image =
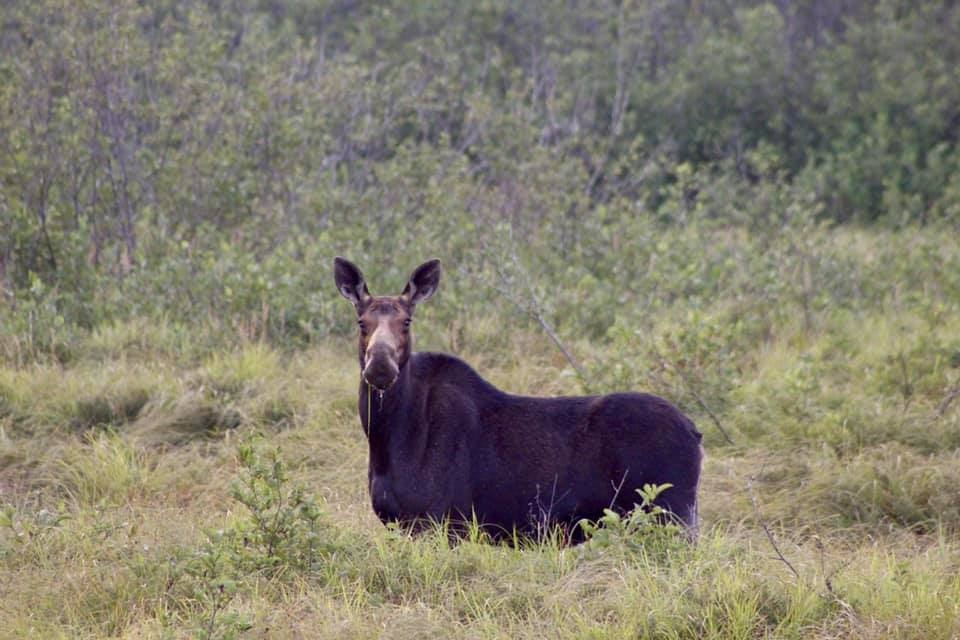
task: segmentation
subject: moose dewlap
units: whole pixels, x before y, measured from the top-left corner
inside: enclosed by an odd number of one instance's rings
[[[512,395],[494,387],[460,359],[448,354],[412,351],[411,325],[416,306],[431,297],[439,286],[441,267],[436,259],[417,267],[399,296],[371,296],[360,268],[337,256],[333,270],[338,291],[353,304],[358,316],[360,369],[359,414],[369,445],[368,483],[374,511],[384,523],[394,521],[415,527],[427,522],[447,520],[455,526],[475,520],[494,538],[520,534],[533,535],[555,526],[565,529],[575,542],[582,536],[576,523],[583,519],[598,520],[606,507],[625,514],[636,506],[637,490],[645,484],[673,485],[657,497],[656,504],[673,514],[693,539],[697,533],[697,492],[702,463],[701,435],[691,421],[666,400],[649,394],[622,393],[600,396],[540,398]]]

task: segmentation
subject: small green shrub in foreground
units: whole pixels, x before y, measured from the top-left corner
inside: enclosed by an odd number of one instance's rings
[[[604,509],[604,514],[596,522],[585,519],[580,521],[579,525],[587,540],[580,550],[582,558],[594,558],[602,554],[615,554],[622,556],[640,552],[645,553],[665,553],[680,548],[684,543],[682,528],[673,522],[664,523],[665,517],[669,517],[669,513],[654,502],[659,495],[674,486],[668,483],[660,485],[645,484],[642,488],[636,490],[640,498],[640,502],[630,514],[622,515],[611,509]]]
[[[198,636],[204,638],[227,638],[249,628],[251,623],[243,615],[226,611],[235,596],[259,574],[269,579],[280,579],[312,570],[337,548],[330,531],[324,527],[322,510],[316,499],[301,486],[290,482],[287,467],[278,449],[260,451],[251,440],[238,445],[237,458],[241,471],[231,487],[231,496],[246,508],[245,516],[232,526],[222,530],[208,532],[199,549],[182,567],[197,610]]]

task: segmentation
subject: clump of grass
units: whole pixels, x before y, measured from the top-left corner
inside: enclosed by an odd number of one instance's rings
[[[92,432],[83,437],[84,445],[79,447],[72,446],[64,447],[62,457],[50,463],[50,482],[79,505],[121,504],[129,500],[146,487],[151,470],[147,454],[114,432]]]
[[[825,443],[843,457],[888,442],[898,442],[928,453],[960,445],[960,428],[949,412],[938,409],[960,378],[951,354],[956,350],[956,335],[960,326],[949,320],[930,328],[919,315],[902,312],[892,318],[880,312],[841,313],[824,321],[820,332],[804,334],[803,342],[775,341],[754,354],[755,363],[747,365],[754,371],[732,395],[733,405],[725,417],[741,441],[763,442],[765,446],[794,447]]]
[[[146,446],[181,445],[200,439],[216,438],[241,425],[244,419],[241,413],[234,408],[221,406],[201,392],[188,392],[173,399],[163,398],[154,398],[142,409],[139,419],[127,430],[136,441]]]
[[[80,399],[76,402],[72,424],[75,429],[82,430],[105,426],[118,426],[133,421],[150,399],[149,391],[141,388],[120,389],[107,393],[107,394]]]
[[[863,452],[852,459],[816,471],[810,479],[810,494],[817,497],[810,506],[821,511],[832,512],[841,516],[841,524],[869,524],[873,526],[904,527],[912,531],[930,533],[942,528],[955,532],[960,531],[960,455],[955,451],[927,456],[887,444]]]
[[[135,363],[116,362],[94,365],[84,362],[70,369],[38,365],[18,370],[0,369],[0,418],[7,418],[12,435],[25,438],[48,437],[59,431],[74,432],[102,426],[121,426],[134,420],[154,394],[164,393],[175,386],[168,371]]]
[[[213,395],[235,397],[255,393],[263,385],[280,376],[281,370],[281,356],[277,351],[261,343],[243,344],[239,349],[224,354],[215,353],[205,362],[200,372],[198,380],[199,384],[210,390]]]
[[[957,638],[960,633],[960,554],[955,542],[950,542],[939,534],[929,539],[905,539],[895,538],[849,553],[850,566],[836,577],[836,585],[857,615],[849,617],[850,627],[844,630],[852,636],[920,639],[933,638]],[[910,550],[917,548],[916,552],[890,552],[891,547]]]
[[[152,317],[133,316],[112,322],[99,324],[75,343],[76,359],[80,361],[109,362],[117,360],[151,362],[175,362],[180,367],[192,367],[200,365],[218,352],[232,348],[234,344],[233,337],[217,327],[215,322],[192,321],[161,315]]]
[[[960,531],[960,459],[956,450],[926,455],[894,443],[887,443],[849,456],[840,456],[828,447],[799,449],[790,453],[773,450],[755,450],[720,460],[708,457],[702,495],[714,497],[702,500],[705,518],[711,521],[765,523],[806,535],[822,535],[835,530],[870,532],[880,535],[905,529],[917,533],[930,533],[942,529],[952,532]]]
[[[191,335],[191,332],[166,322],[134,317],[127,320],[96,326],[82,342],[78,350],[81,358],[91,361],[108,361],[120,359],[143,360],[174,353],[180,356],[187,355],[190,350],[182,339]]]
[[[299,364],[291,353],[286,355],[291,361],[281,364],[284,355],[262,343],[248,343],[229,353],[212,355],[189,381],[191,388],[203,393],[219,404],[229,406],[249,424],[278,430],[292,427],[300,421],[305,410],[305,402],[297,387],[290,388],[290,375],[284,375],[283,366],[295,367]]]

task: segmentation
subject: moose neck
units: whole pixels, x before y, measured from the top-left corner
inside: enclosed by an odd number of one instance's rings
[[[382,449],[407,437],[412,429],[409,413],[409,398],[415,384],[412,378],[409,358],[400,369],[397,379],[388,389],[381,391],[370,385],[361,377],[359,399],[359,411],[362,425],[370,443],[371,450]]]

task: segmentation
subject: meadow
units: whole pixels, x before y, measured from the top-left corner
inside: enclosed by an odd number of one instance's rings
[[[372,3],[332,0],[12,0],[0,12],[0,638],[40,638],[960,638],[960,82],[960,4],[938,0],[530,1],[397,0]],[[436,256],[445,265],[440,290],[416,315],[417,349],[454,352],[505,391],[535,395],[646,391],[666,397],[694,419],[705,438],[700,541],[693,546],[643,516],[605,518],[582,546],[564,547],[556,536],[491,545],[477,532],[453,546],[442,528],[415,538],[374,518],[366,488],[366,444],[358,419],[354,313],[333,288],[332,260],[338,254],[361,265],[374,293],[399,293],[412,267]]]
[[[802,294],[786,309],[724,291],[694,312],[682,297],[636,330],[618,319],[601,342],[560,331],[586,377],[581,379],[542,329],[515,311],[448,324],[426,304],[417,322],[419,349],[456,351],[501,388],[539,396],[632,387],[662,394],[686,409],[704,433],[707,453],[701,496],[703,535],[695,547],[645,521],[612,521],[584,545],[566,549],[554,538],[491,546],[478,535],[452,546],[442,530],[416,538],[378,523],[369,505],[365,484],[366,447],[357,416],[355,346],[349,333],[296,348],[275,345],[238,325],[237,334],[176,323],[134,319],[74,336],[67,362],[45,356],[17,366],[10,357],[0,373],[2,526],[0,624],[11,637],[357,637],[956,638],[960,630],[960,315],[956,314],[957,254],[952,239],[925,231],[824,233],[813,255],[823,265],[838,246],[858,272],[889,268],[899,254],[918,280],[872,293],[849,272],[857,304],[813,303],[805,316]],[[7,354],[26,349],[23,337],[6,337]],[[451,290],[463,276],[448,268]],[[940,256],[917,271],[923,255]]]

